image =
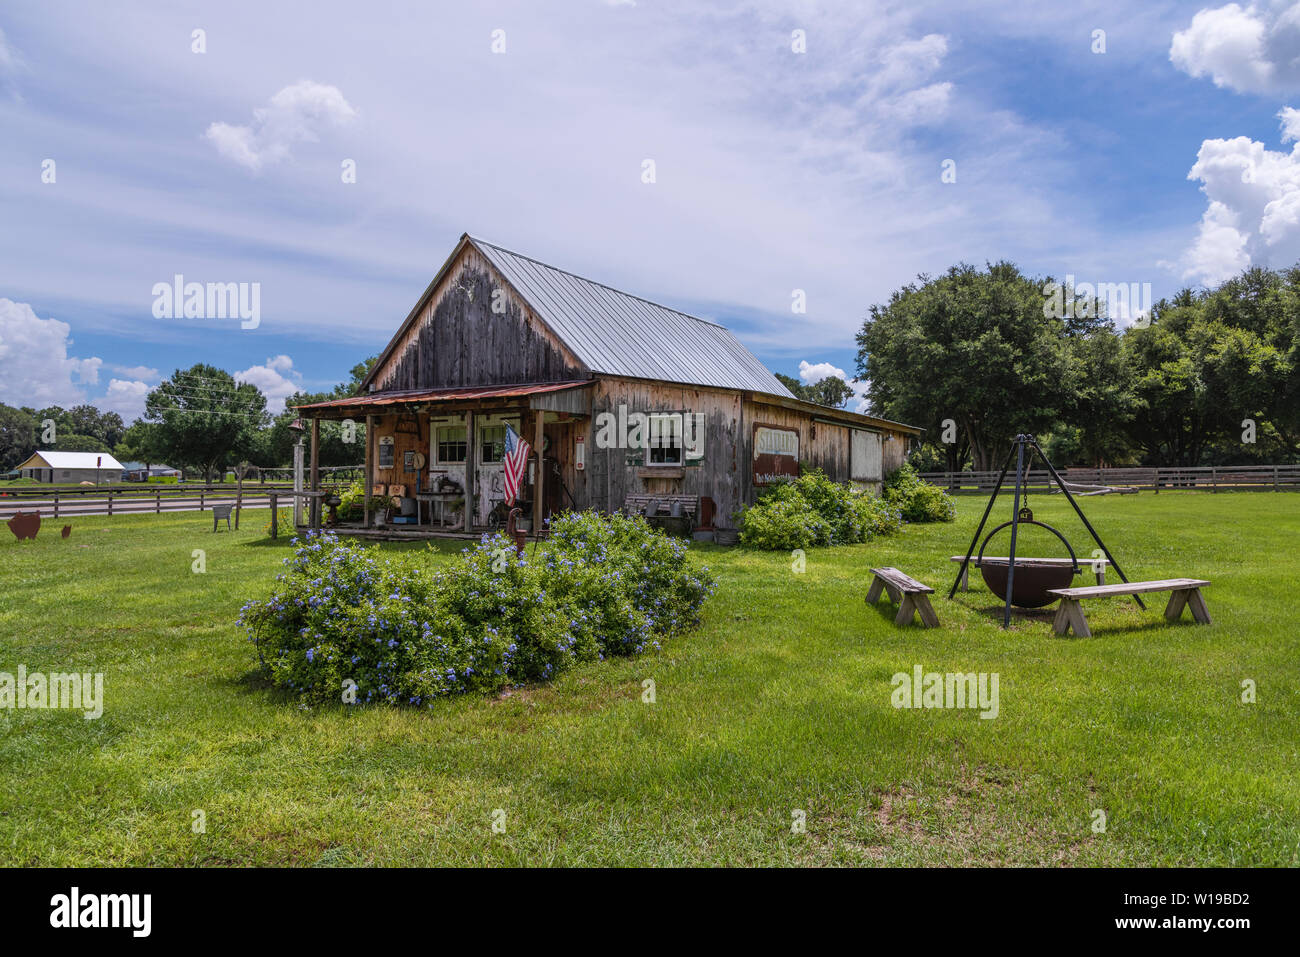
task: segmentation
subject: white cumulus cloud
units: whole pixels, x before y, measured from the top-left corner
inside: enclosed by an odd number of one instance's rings
[[[144,415],[146,397],[150,389],[149,384],[143,381],[112,378],[109,382],[106,394],[95,401],[95,405],[102,410],[116,412],[128,425]]]
[[[70,406],[86,401],[85,386],[97,384],[102,360],[96,357],[80,358],[68,356],[68,349],[72,343],[69,324],[53,318],[41,319],[28,304],[0,298],[0,367],[4,372],[0,379],[0,401],[17,406],[28,406],[38,409],[52,405]]]
[[[849,377],[844,370],[828,362],[810,363],[801,359],[799,366],[799,379],[806,385],[813,385],[829,377],[836,377],[845,381],[853,391],[854,395],[847,403],[854,412],[867,413],[869,409],[869,401],[867,397],[868,382],[856,380]]]
[[[805,385],[812,385],[829,377],[836,377],[848,381],[848,377],[843,369],[836,367],[830,363],[824,362],[813,364],[801,359],[799,366],[799,378]]]
[[[1230,3],[1221,7],[1200,10],[1193,18],[1189,27],[1174,34],[1169,55],[1173,65],[1194,77],[1209,76],[1217,86],[1247,93],[1277,93],[1300,89],[1300,3],[1263,5]]]
[[[1184,257],[1184,276],[1211,285],[1221,282],[1251,265],[1288,266],[1300,259],[1300,142],[1288,152],[1267,149],[1264,144],[1243,136],[1230,139],[1206,139],[1187,178],[1200,181],[1208,202],[1196,239]],[[1279,113],[1284,141],[1296,139],[1298,111],[1286,107]]]
[[[265,363],[233,374],[236,381],[248,383],[257,387],[267,397],[267,408],[273,415],[283,411],[287,397],[301,390],[301,375],[294,370],[291,357],[282,354],[267,359]]]
[[[288,158],[292,147],[297,143],[318,141],[322,132],[344,126],[359,115],[337,87],[305,80],[282,89],[271,98],[266,106],[254,110],[254,119],[251,125],[234,125],[218,121],[208,127],[205,136],[223,156],[255,172]]]

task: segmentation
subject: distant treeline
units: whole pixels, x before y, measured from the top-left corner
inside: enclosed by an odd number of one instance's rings
[[[109,451],[121,462],[136,461],[149,465],[164,464],[209,478],[221,475],[226,468],[245,462],[268,468],[292,464],[294,406],[359,394],[360,384],[374,361],[373,357],[351,369],[350,380],[325,393],[299,393],[287,398],[285,410],[274,417],[266,409],[266,397],[253,384],[239,382],[229,373],[204,363],[178,370],[147,393],[145,415],[126,427],[120,415],[85,404],[66,409],[56,406],[38,409],[0,404],[0,471],[10,471],[38,450]],[[363,457],[365,428],[359,424],[350,443],[337,423],[322,422],[319,459],[322,466],[356,465]]]

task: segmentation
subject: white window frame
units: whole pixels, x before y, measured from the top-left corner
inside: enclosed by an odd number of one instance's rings
[[[495,414],[482,416],[481,420],[477,416],[475,421],[476,431],[477,465],[486,468],[503,468],[504,454],[504,434],[503,438],[503,452],[502,459],[495,461],[489,461],[482,456],[483,449],[482,430],[490,428],[502,428],[507,425],[511,426],[522,439],[521,416],[517,414]],[[536,455],[536,449],[530,451],[530,460]]]
[[[465,466],[469,451],[468,432],[465,422],[462,418],[459,423],[453,420],[435,421],[431,424],[431,460],[439,466]],[[443,429],[458,429],[465,432],[464,443],[466,447],[466,455],[458,459],[445,459],[441,457],[439,434]]]

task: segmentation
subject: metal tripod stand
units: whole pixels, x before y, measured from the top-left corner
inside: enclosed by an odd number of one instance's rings
[[[1028,467],[1036,453],[1078,516],[1123,582],[1130,581],[1085,516],[1067,487],[1032,435],[1019,433],[1013,440],[1013,447],[1001,472],[972,541],[948,595],[951,601],[968,567],[969,563],[1014,458],[1016,465],[1013,510],[1003,627],[1009,627],[1011,612],[1021,497],[1025,490]],[[1146,609],[1139,596],[1134,596],[1139,606]],[[1025,458],[1028,451],[1028,464]]]

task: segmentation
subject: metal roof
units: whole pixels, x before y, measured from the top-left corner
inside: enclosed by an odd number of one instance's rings
[[[106,452],[38,451],[16,468],[21,469],[44,467],[55,469],[85,469],[122,470],[121,464],[110,454]],[[39,459],[42,465],[33,464]],[[96,460],[101,460],[99,465]]]
[[[583,278],[474,237],[467,237],[587,367],[594,373],[758,392],[793,398],[788,389],[725,327]]]
[[[591,385],[589,381],[462,388],[448,388],[429,390],[402,390],[388,391],[294,406],[298,409],[324,409],[390,405],[423,402],[437,402],[506,397],[517,397],[584,387]]]

